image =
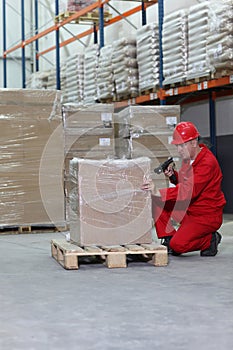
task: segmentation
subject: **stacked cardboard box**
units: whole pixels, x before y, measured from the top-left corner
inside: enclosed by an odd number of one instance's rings
[[[65,156],[68,164],[70,159],[74,157],[95,159],[110,158],[114,158],[114,139],[113,116],[113,104],[100,104],[85,106],[71,103],[63,104],[62,113],[64,133],[64,146]]]
[[[180,106],[131,106],[126,108],[114,115],[116,135],[115,144],[116,154],[118,158],[136,159],[137,157],[146,156],[151,159],[151,167],[153,169],[172,156],[178,157],[175,146],[171,144],[172,136],[175,125],[180,121]],[[167,186],[167,182],[162,173],[160,176],[156,175],[152,171],[153,176],[156,180],[160,187]]]
[[[113,104],[99,104],[86,106],[82,106],[77,104],[68,103],[63,105],[62,111],[64,135],[64,152],[65,162],[64,171],[65,183],[66,203],[68,206],[70,188],[69,163],[74,157],[92,159],[99,159],[114,158],[115,149],[114,144],[113,110]],[[68,210],[66,210],[66,216],[68,221]]]
[[[109,245],[139,243],[151,243],[152,239],[151,234],[152,223],[151,210],[151,197],[150,193],[140,189],[144,178],[149,176],[150,172],[150,159],[145,157],[132,160],[94,160],[74,158],[70,163],[70,173],[73,184],[70,196],[70,232],[71,240],[79,245]]]
[[[1,145],[0,163],[1,169],[0,188],[1,194],[0,209],[1,207],[0,226],[12,226],[46,224],[64,225],[64,203],[62,192],[59,192],[57,185],[62,182],[62,167],[58,166],[63,162],[58,162],[59,154],[63,148],[63,142],[62,137],[56,138],[56,142],[52,142],[53,137],[53,133],[60,123],[61,117],[61,96],[59,91],[16,89],[4,89],[0,91],[0,105],[1,113],[0,117]],[[44,149],[47,144],[51,144],[50,148]],[[41,195],[46,192],[47,196]]]

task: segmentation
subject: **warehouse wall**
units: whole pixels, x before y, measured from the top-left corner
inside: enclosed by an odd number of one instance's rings
[[[217,145],[217,157],[221,167],[223,173],[223,177],[222,188],[226,198],[227,202],[224,211],[227,213],[233,213],[233,204],[232,197],[233,189],[232,174],[229,170],[233,161],[232,144],[233,146],[233,99],[220,99],[216,101],[216,123]],[[188,105],[182,108],[182,121],[191,121],[195,123],[199,130],[202,137],[209,141],[210,141],[209,137],[210,133],[209,128],[209,107],[208,103],[197,103],[199,104]]]

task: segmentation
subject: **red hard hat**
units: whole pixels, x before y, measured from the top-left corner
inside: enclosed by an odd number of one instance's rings
[[[199,133],[196,127],[191,122],[187,121],[188,122],[182,122],[178,123],[173,133],[173,139],[171,143],[174,144],[181,144],[187,142],[196,138],[199,136]]]

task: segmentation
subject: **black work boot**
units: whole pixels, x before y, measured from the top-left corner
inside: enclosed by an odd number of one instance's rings
[[[173,236],[164,236],[166,237],[162,237],[161,240],[161,245],[163,245],[167,247],[168,253],[169,254],[173,253],[172,252],[172,249],[170,247],[170,241],[172,237]]]
[[[211,234],[213,235],[212,236],[210,246],[209,248],[200,252],[200,255],[203,256],[215,256],[217,254],[218,250],[217,248],[221,241],[222,237],[220,233],[219,232],[215,232]]]

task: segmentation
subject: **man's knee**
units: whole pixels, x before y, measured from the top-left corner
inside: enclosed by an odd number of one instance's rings
[[[178,240],[174,235],[170,241],[170,248],[177,253],[181,254],[187,252],[188,250],[188,243],[186,242],[182,242]]]

